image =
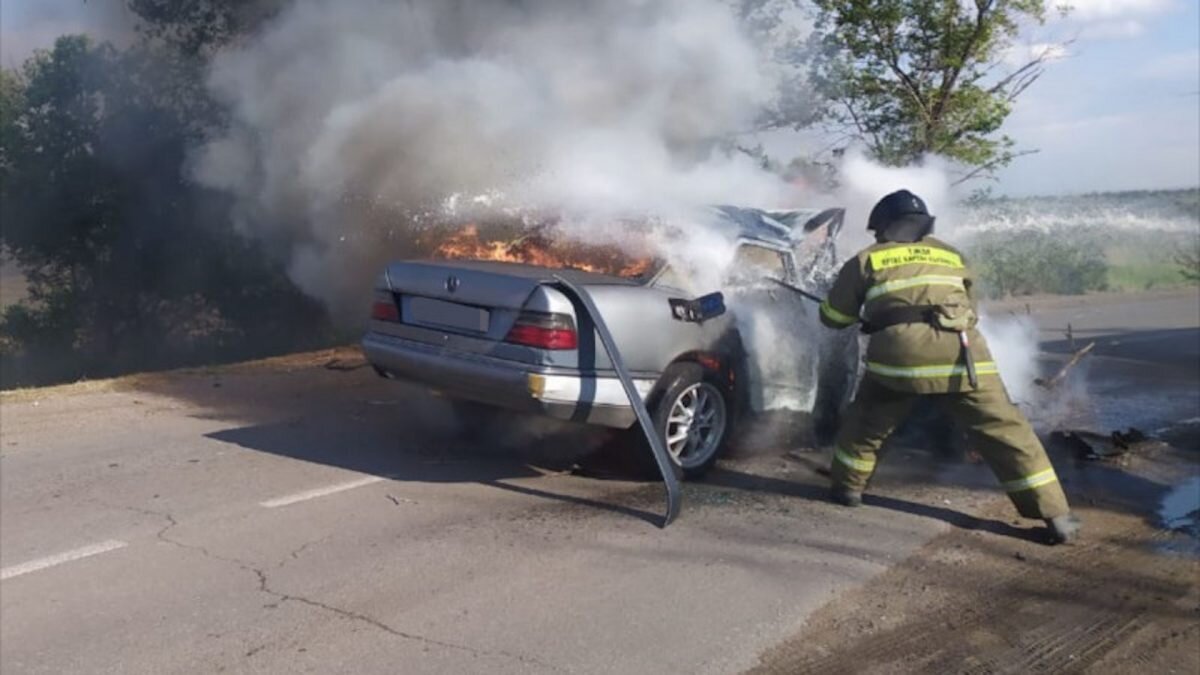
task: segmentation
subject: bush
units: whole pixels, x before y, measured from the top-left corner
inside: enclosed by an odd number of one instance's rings
[[[323,345],[333,338],[326,310],[291,283],[283,263],[237,232],[226,198],[188,182],[188,150],[216,123],[204,94],[201,64],[180,60],[142,44],[122,51],[77,36],[60,38],[52,50],[35,53],[20,71],[0,70],[0,243],[19,267],[29,295],[0,313],[0,387],[10,387],[254,357]]]
[[[1108,265],[1101,244],[1093,239],[1069,236],[1065,233],[1052,233],[1034,229],[1008,231],[992,231],[979,234],[968,248],[972,266],[977,272],[981,292],[988,297],[998,297],[1042,293],[1075,295],[1107,288]]]
[[[1191,250],[1185,250],[1177,253],[1174,259],[1179,268],[1179,273],[1186,282],[1195,283],[1200,282],[1200,244]]]
[[[1150,289],[1179,287],[1187,285],[1186,269],[1180,264],[1172,262],[1152,262],[1132,264],[1119,264],[1110,262],[1108,273],[1108,281],[1109,289],[1115,291],[1141,291]]]

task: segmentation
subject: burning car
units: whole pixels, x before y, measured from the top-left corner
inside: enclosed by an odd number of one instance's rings
[[[660,256],[632,256],[622,247],[563,242],[534,229],[517,237],[486,240],[473,224],[440,241],[427,259],[390,263],[376,283],[369,327],[361,343],[367,359],[381,376],[417,382],[449,398],[588,424],[632,428],[636,416],[587,314],[556,287],[556,274],[585,289],[600,312],[673,460],[690,476],[698,476],[713,465],[740,420],[763,409],[782,392],[800,392],[817,429],[830,428],[851,381],[839,348],[804,344],[805,360],[781,368],[765,368],[749,346],[748,324],[738,313],[765,311],[784,317],[814,317],[814,308],[802,306],[798,297],[773,285],[771,278],[812,285],[822,261],[831,268],[834,236],[842,224],[843,210],[773,212],[725,206],[714,208],[710,216],[725,235],[732,263],[721,284],[731,304],[731,313],[700,323],[674,320],[668,301],[688,296],[688,270]]]

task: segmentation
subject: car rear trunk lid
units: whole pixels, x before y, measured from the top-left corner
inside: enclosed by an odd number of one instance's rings
[[[461,263],[453,264],[434,262],[404,262],[390,264],[387,269],[387,280],[391,291],[411,296],[484,308],[520,309],[541,281],[540,276],[523,276],[469,267]]]
[[[408,261],[393,263],[386,270],[386,289],[380,290],[396,304],[398,321],[373,321],[373,331],[458,351],[546,366],[579,367],[573,334],[578,324],[573,307],[564,295],[551,286],[557,274],[584,285],[639,285],[639,281],[570,269],[558,270],[528,265],[487,261]],[[527,333],[534,330],[554,332],[543,347],[533,346]],[[523,338],[507,339],[518,324],[526,328]]]

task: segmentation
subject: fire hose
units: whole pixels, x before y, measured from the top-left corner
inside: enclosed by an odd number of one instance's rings
[[[823,298],[801,288],[777,278],[772,277],[768,277],[769,280],[783,287],[796,293],[802,297],[811,301],[819,305],[824,302]]]

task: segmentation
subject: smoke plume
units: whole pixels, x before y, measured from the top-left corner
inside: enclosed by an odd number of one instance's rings
[[[449,214],[520,209],[576,214],[585,229],[608,217],[635,211],[673,215],[709,203],[773,204],[783,200],[788,187],[742,153],[725,152],[719,141],[748,128],[779,91],[779,78],[728,2],[713,0],[612,1],[528,0],[489,3],[451,0],[321,2],[298,0],[253,40],[216,57],[210,87],[232,110],[232,125],[199,152],[194,171],[200,182],[235,195],[243,230],[287,252],[293,278],[308,292],[326,301],[335,313],[348,304],[359,313],[363,291],[384,260],[404,257],[413,230]]]
[[[463,0],[414,0],[410,2],[296,0],[259,34],[215,58],[209,86],[231,111],[231,125],[197,154],[194,173],[201,182],[234,195],[242,229],[288,257],[292,277],[305,291],[323,300],[337,319],[358,319],[369,282],[387,260],[412,256],[414,236],[440,222],[504,213],[549,211],[561,215],[572,236],[606,244],[622,237],[612,220],[637,213],[691,224],[691,232],[662,241],[659,253],[686,273],[696,293],[721,287],[732,249],[719,231],[696,227],[695,209],[714,203],[795,207],[793,189],[744,153],[730,151],[729,140],[753,127],[760,114],[778,104],[782,91],[795,98],[796,72],[775,60],[771,41],[748,33],[755,19],[726,0],[516,0],[486,3]],[[869,243],[861,227],[873,202],[891,190],[906,188],[921,194],[939,217],[939,232],[953,240],[952,194],[945,173],[934,159],[921,168],[885,169],[853,153],[842,162],[840,190],[804,206],[847,206],[846,247]],[[750,350],[771,355],[762,368],[813,370],[812,349],[823,334],[810,310],[743,307],[737,314]],[[809,409],[812,391],[805,400],[776,400],[783,407]],[[1033,353],[1002,362],[1023,370]],[[787,30],[808,30],[791,16]]]

